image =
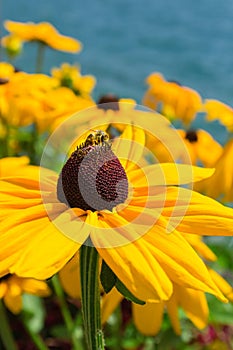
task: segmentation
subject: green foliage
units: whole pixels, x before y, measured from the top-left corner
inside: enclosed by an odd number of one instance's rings
[[[44,326],[45,314],[45,310],[43,302],[43,300],[39,297],[25,293],[23,296],[23,305],[22,318],[27,327],[30,331],[34,333],[38,333],[42,330]]]

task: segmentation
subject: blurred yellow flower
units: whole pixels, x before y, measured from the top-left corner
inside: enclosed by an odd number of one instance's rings
[[[163,129],[159,127],[160,121],[162,117],[161,115],[150,111],[141,106],[137,109],[138,106],[135,100],[127,98],[119,98],[115,95],[111,94],[107,94],[101,96],[97,102],[97,106],[99,110],[98,114],[102,113],[103,117],[105,113],[112,114],[112,120],[118,120],[121,114],[122,120],[126,119],[129,114],[132,116],[132,120],[137,119],[137,113],[141,110],[141,117],[146,119],[149,115],[153,121],[154,127],[158,126],[156,136],[154,132],[153,133],[154,128],[148,128],[144,130],[145,136],[145,147],[148,151],[148,156],[151,162],[157,161],[162,162],[172,162],[181,161],[182,163],[191,164],[190,157],[186,149],[182,139],[167,119],[163,118],[164,125]],[[121,123],[117,123],[113,122],[107,130],[113,138],[119,131],[123,132],[125,125]]]
[[[79,111],[88,107],[93,106],[94,102],[91,98],[84,98],[80,96],[76,96],[73,91],[68,88],[59,86],[59,82],[55,78],[42,74],[28,74],[24,72],[18,72],[13,75],[8,83],[3,86],[2,94],[1,117],[10,125],[17,126],[17,127],[30,125],[34,123],[38,131],[42,133],[42,132],[46,131],[50,132],[69,116]]]
[[[203,180],[198,183],[194,185],[195,190],[202,192],[211,197],[219,200],[223,202],[233,202],[233,160],[232,162],[233,156],[233,139],[230,139],[224,147],[221,155],[213,166],[215,167],[215,171],[213,175],[208,179]]]
[[[21,311],[22,307],[22,297],[23,293],[33,294],[41,297],[45,297],[50,296],[51,292],[46,282],[37,280],[30,278],[22,278],[15,275],[10,275],[10,274],[0,278],[0,299],[2,299],[7,307],[12,313],[17,314]]]
[[[4,23],[5,28],[11,33],[15,35],[23,41],[37,41],[42,43],[56,50],[65,51],[73,53],[79,52],[82,48],[82,44],[77,40],[73,38],[66,36],[60,34],[50,23],[46,22],[36,23],[30,22],[24,23],[7,20]]]
[[[204,111],[206,114],[206,119],[209,121],[217,120],[229,130],[227,131],[233,132],[233,111],[232,107],[228,106],[228,105],[214,99],[206,99],[204,102]]]
[[[187,131],[181,129],[177,129],[178,134],[180,135],[184,142],[190,155],[190,158],[193,165],[199,165],[201,164],[206,167],[213,167],[218,159],[222,153],[223,148],[208,132],[202,129],[194,130],[191,129]]]
[[[2,38],[1,41],[2,46],[5,47],[7,54],[12,58],[20,54],[22,50],[23,44],[22,40],[16,35],[12,34],[14,35],[9,35]]]
[[[67,87],[74,91],[75,95],[80,95],[85,98],[85,97],[89,98],[96,83],[96,78],[95,80],[94,76],[88,75],[82,76],[79,67],[74,65],[71,65],[67,63],[63,63],[60,68],[52,68],[51,73],[52,77],[56,78],[61,86]]]
[[[6,83],[11,77],[12,76],[13,76],[15,72],[15,68],[10,63],[6,62],[0,62],[0,79],[2,80],[6,80]]]
[[[198,112],[202,111],[202,101],[201,97],[198,92],[188,87],[180,85],[180,84],[174,81],[166,81],[163,76],[159,73],[153,73],[147,77],[146,81],[149,86],[143,98],[142,103],[152,109],[160,112],[171,120],[178,119],[182,121],[185,126],[188,126],[193,120]]]

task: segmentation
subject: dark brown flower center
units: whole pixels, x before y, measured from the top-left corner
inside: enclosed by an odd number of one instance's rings
[[[197,142],[198,140],[198,136],[196,131],[194,130],[190,130],[186,132],[185,139],[186,139],[191,143]]]
[[[110,143],[107,141],[91,142],[93,134],[90,134],[85,143],[75,150],[65,164],[60,174],[57,186],[57,193],[58,199],[71,207],[80,208],[84,210],[91,210],[93,211],[106,209],[111,210],[118,204],[123,203],[126,199],[128,195],[128,180],[124,169],[119,160],[112,151]]]
[[[8,280],[12,275],[8,273],[8,274],[5,275],[0,278],[0,282]]]
[[[5,78],[0,78],[0,85],[3,85],[9,82],[9,79]]]
[[[97,105],[99,109],[108,110],[108,109],[115,110],[119,110],[119,98],[115,95],[111,94],[108,94],[101,96],[97,102]]]

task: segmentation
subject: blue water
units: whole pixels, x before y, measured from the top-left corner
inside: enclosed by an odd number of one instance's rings
[[[233,0],[220,1],[216,0],[123,0],[39,0],[2,0],[1,7],[1,28],[2,34],[6,34],[2,24],[3,20],[8,19],[19,21],[49,21],[63,34],[72,36],[80,40],[84,44],[83,52],[74,55],[55,51],[48,49],[46,53],[46,63],[45,70],[47,74],[52,66],[59,66],[61,62],[79,63],[83,74],[93,74],[98,81],[94,93],[95,98],[106,92],[112,92],[117,94],[121,97],[131,97],[140,102],[146,89],[145,78],[153,71],[161,72],[167,79],[174,79],[197,90],[205,98],[216,98],[233,106]],[[17,65],[30,72],[34,71],[36,51],[27,43],[23,56],[16,61]]]

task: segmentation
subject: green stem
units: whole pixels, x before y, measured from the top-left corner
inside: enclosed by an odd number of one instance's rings
[[[80,252],[80,269],[81,291],[82,306],[84,329],[86,340],[88,350],[104,350],[104,340],[101,325],[100,300],[99,277],[99,267],[98,258],[99,258],[97,250],[94,247],[86,245],[82,245]]]
[[[38,350],[49,350],[49,349],[45,344],[40,335],[32,331],[28,325],[26,321],[25,323],[22,317],[22,321],[24,325],[24,326]]]
[[[0,300],[0,336],[4,345],[6,350],[17,350],[17,347],[15,343],[9,322],[7,316],[5,308],[1,299]]]
[[[38,41],[38,48],[36,62],[36,73],[41,73],[43,69],[44,56],[45,48],[46,45],[42,42]]]
[[[82,349],[81,341],[78,339],[75,333],[75,329],[74,322],[71,315],[67,304],[66,301],[64,292],[60,283],[58,275],[54,275],[52,279],[53,286],[58,299],[61,311],[68,331],[72,340],[73,346],[73,350],[78,350]]]

